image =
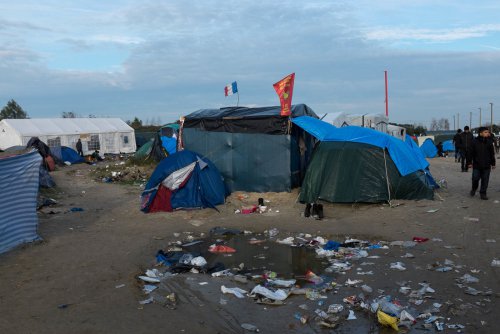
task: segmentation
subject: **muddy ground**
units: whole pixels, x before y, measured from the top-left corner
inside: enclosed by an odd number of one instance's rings
[[[443,304],[438,315],[445,316],[444,323],[465,325],[464,333],[497,333],[499,325],[500,268],[491,266],[492,259],[500,257],[500,177],[498,170],[492,172],[488,201],[468,197],[471,173],[461,173],[459,165],[451,159],[438,158],[431,161],[431,170],[436,180],[446,179],[447,188],[439,190],[435,201],[393,201],[392,205],[351,205],[325,204],[325,219],[319,221],[301,217],[304,206],[295,202],[299,192],[259,194],[233,194],[219,212],[210,209],[169,213],[144,214],[139,211],[140,180],[130,185],[102,182],[93,171],[110,163],[105,161],[96,166],[76,165],[62,168],[52,173],[58,188],[44,192],[59,202],[56,206],[44,209],[39,214],[39,234],[44,241],[17,248],[0,256],[0,333],[243,333],[242,323],[254,324],[264,333],[329,333],[317,326],[312,315],[317,307],[324,310],[332,303],[344,304],[342,298],[361,293],[360,287],[344,287],[346,279],[361,279],[375,290],[367,299],[381,294],[391,295],[405,305],[408,298],[399,294],[396,282],[407,281],[414,288],[426,280],[436,292],[418,310],[435,302]],[[171,242],[185,238],[188,231],[197,236],[217,226],[253,231],[257,234],[275,227],[280,231],[279,237],[295,236],[300,232],[342,241],[347,237],[376,241],[411,240],[415,235],[432,239],[409,249],[393,246],[388,249],[370,250],[369,255],[380,255],[373,265],[361,268],[359,263],[344,275],[340,274],[333,276],[339,287],[336,294],[330,291],[321,305],[302,296],[290,296],[282,307],[255,304],[251,298],[238,299],[220,292],[221,285],[251,289],[255,283],[239,284],[227,278],[214,278],[200,274],[182,274],[168,281],[168,287],[177,294],[178,305],[173,309],[155,304],[139,305],[139,301],[146,298],[136,277],[146,269],[154,267],[156,250],[164,248]],[[334,332],[340,333],[393,333],[392,329],[379,327],[373,316],[356,310],[357,320],[344,321]],[[235,214],[234,210],[248,204],[256,204],[259,196],[268,200],[272,213],[244,215]],[[455,279],[467,273],[479,278],[479,282],[469,285],[481,291],[492,291],[484,295],[469,295],[456,285]],[[428,270],[427,265],[451,259],[459,267],[447,272]],[[389,270],[389,262],[404,261],[407,271]],[[293,316],[298,312],[311,317],[305,326]],[[409,331],[413,333],[425,332],[420,321]],[[358,268],[373,271],[374,275],[357,275]],[[408,252],[415,254],[414,259],[400,257]],[[71,212],[76,206],[84,211]],[[298,307],[306,303],[308,311]],[[445,327],[445,332],[458,332],[453,330]]]

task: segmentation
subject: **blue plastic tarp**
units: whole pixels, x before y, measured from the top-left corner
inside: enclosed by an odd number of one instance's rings
[[[51,147],[51,152],[55,157],[64,162],[69,162],[72,164],[80,163],[84,162],[84,160],[74,149],[64,146],[59,146],[55,147]]]
[[[292,122],[314,136],[321,141],[342,141],[363,143],[373,145],[388,150],[389,154],[402,176],[405,176],[419,170],[425,170],[428,166],[428,162],[424,159],[419,158],[409,147],[406,143],[397,138],[375,130],[367,128],[355,126],[350,126],[338,128],[331,126],[327,123],[307,116],[303,116],[292,119]]]
[[[433,140],[429,138],[428,137],[420,147],[420,149],[426,158],[433,158],[437,156],[438,151],[435,145]]]
[[[452,140],[447,140],[443,142],[443,150],[444,152],[448,152],[455,151],[455,147]]]
[[[39,186],[39,172],[42,160],[41,155],[37,152],[33,152],[26,154],[4,158],[0,158],[0,253],[5,252],[16,246],[25,242],[31,242],[40,238],[37,233],[38,219],[36,210],[37,206],[37,198]]]

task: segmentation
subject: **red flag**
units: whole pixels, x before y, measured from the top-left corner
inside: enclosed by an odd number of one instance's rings
[[[280,99],[281,109],[281,116],[289,116],[291,113],[292,98],[294,82],[295,73],[292,73],[273,85],[274,88]]]

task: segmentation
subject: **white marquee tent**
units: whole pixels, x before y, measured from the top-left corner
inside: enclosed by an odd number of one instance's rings
[[[50,147],[59,146],[66,146],[75,149],[77,140],[81,138],[84,154],[90,154],[97,150],[102,154],[107,153],[132,153],[136,151],[136,146],[134,130],[122,120],[117,118],[52,118],[50,119],[3,119],[0,123],[0,149],[4,150],[13,146],[25,146],[32,137],[37,137]]]

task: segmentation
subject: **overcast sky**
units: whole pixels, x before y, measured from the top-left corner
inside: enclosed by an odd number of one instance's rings
[[[224,86],[235,80],[238,84],[240,106],[262,106],[279,105],[279,100],[271,84],[292,72],[296,73],[293,103],[306,103],[319,115],[341,111],[354,114],[385,113],[384,71],[388,70],[390,121],[429,124],[432,118],[448,118],[453,125],[453,115],[460,114],[460,126],[468,124],[471,111],[473,126],[477,126],[481,107],[483,122],[490,122],[490,101],[496,111],[495,122],[500,122],[500,2],[491,0],[471,1],[454,0],[322,1],[210,1],[146,1],[124,0],[102,1],[64,1],[0,0],[0,109],[11,99],[15,99],[32,118],[60,117],[63,112],[74,112],[78,114],[117,117],[128,120],[138,117],[144,121],[170,122],[199,109],[237,105],[237,96],[224,97]]]

